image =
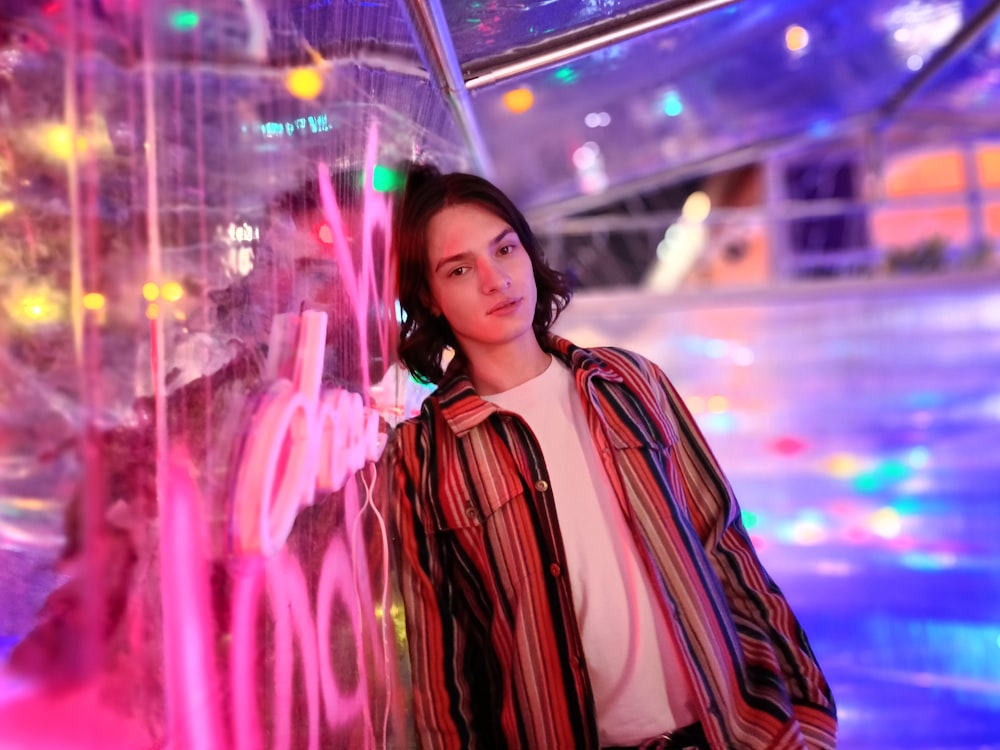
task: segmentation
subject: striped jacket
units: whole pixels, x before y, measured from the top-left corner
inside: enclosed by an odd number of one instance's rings
[[[416,729],[422,748],[519,748],[541,750],[598,748],[594,706],[545,464],[533,435],[521,419],[478,397],[462,368],[453,364],[418,416],[401,424],[393,438],[394,488],[393,512],[412,675]],[[835,748],[836,716],[832,695],[804,633],[781,592],[761,566],[741,522],[739,508],[730,487],[683,402],[658,366],[633,353],[614,348],[584,349],[552,335],[547,348],[572,368],[592,434],[668,621],[673,624],[702,722],[713,749]]]

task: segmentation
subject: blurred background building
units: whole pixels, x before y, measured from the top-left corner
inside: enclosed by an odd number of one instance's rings
[[[0,10],[0,602],[0,747],[383,747],[408,747],[406,672],[386,565],[380,499],[365,470],[299,513],[279,554],[241,547],[239,483],[276,374],[274,316],[311,309],[328,313],[322,386],[359,393],[391,421],[418,404],[421,393],[394,369],[391,341],[396,321],[385,255],[399,164],[412,158],[487,175],[514,197],[577,292],[558,329],[582,345],[615,343],[649,354],[674,379],[727,470],[762,558],[799,613],[836,692],[845,750],[1000,748],[1000,96],[1000,1],[987,0],[3,0]]]

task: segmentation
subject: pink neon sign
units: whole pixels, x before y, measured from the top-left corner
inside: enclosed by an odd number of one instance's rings
[[[364,394],[321,389],[327,313],[311,311],[277,316],[272,327],[266,374],[269,384],[251,418],[236,474],[230,528],[232,547],[237,556],[233,578],[229,648],[230,740],[238,750],[260,750],[265,746],[257,697],[257,626],[264,598],[273,617],[274,658],[272,748],[291,748],[295,673],[300,674],[309,749],[319,748],[322,724],[334,731],[361,721],[364,728],[363,747],[374,747],[376,730],[371,712],[370,689],[373,680],[390,692],[392,684],[386,526],[368,488],[366,503],[360,504],[355,475],[380,458],[386,442],[377,411],[365,405],[371,395],[367,317],[370,306],[390,299],[387,261],[381,283],[374,277],[374,233],[384,231],[387,254],[391,222],[390,203],[366,181],[360,268],[355,268],[326,165],[318,165],[322,203],[341,277],[345,282],[357,330]],[[172,736],[190,738],[187,746],[207,750],[224,747],[221,714],[203,688],[219,683],[209,649],[211,610],[201,592],[208,574],[197,545],[198,535],[164,534],[162,548],[165,630],[185,637],[168,639],[170,657],[165,664]],[[285,545],[298,513],[323,492],[341,491],[345,525],[326,545],[315,596],[311,598],[303,565]],[[357,683],[347,691],[338,684],[331,655],[331,623],[336,602],[349,612],[347,627],[357,659]],[[381,624],[377,623],[366,550],[358,538],[361,517],[371,515],[383,541]],[[201,505],[194,482],[170,483],[170,498],[187,524],[196,522],[191,508]],[[374,171],[378,143],[376,127],[370,130],[366,151],[367,175]],[[385,362],[393,319],[385,318],[378,327],[378,345]],[[381,662],[386,674],[369,674],[364,653]],[[386,695],[381,744],[385,744],[390,698]],[[180,605],[184,590],[197,594],[190,608]],[[205,697],[199,708],[192,695]]]
[[[233,525],[234,545],[238,552],[272,555],[283,546],[299,510],[312,503],[318,490],[337,491],[368,462],[378,461],[384,447],[384,436],[379,433],[379,412],[364,407],[361,396],[341,389],[320,393],[327,318],[325,312],[307,311],[300,316],[291,313],[278,316],[272,329],[267,372],[280,375],[265,392],[262,404],[251,420],[247,442],[236,479]],[[290,364],[285,354],[289,341],[298,341]]]

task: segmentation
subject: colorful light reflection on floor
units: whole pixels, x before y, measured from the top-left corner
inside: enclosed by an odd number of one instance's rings
[[[795,606],[835,690],[841,721],[841,747],[850,750],[1000,748],[1000,295],[996,278],[851,286],[836,284],[757,296],[690,299],[578,298],[562,320],[561,332],[585,344],[613,343],[643,351],[664,366],[696,414],[741,500],[746,524],[767,567]]]

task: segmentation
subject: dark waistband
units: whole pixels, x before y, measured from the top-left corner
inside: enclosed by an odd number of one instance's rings
[[[678,729],[666,734],[651,738],[635,746],[622,746],[605,748],[604,750],[711,750],[701,724],[697,723]]]

